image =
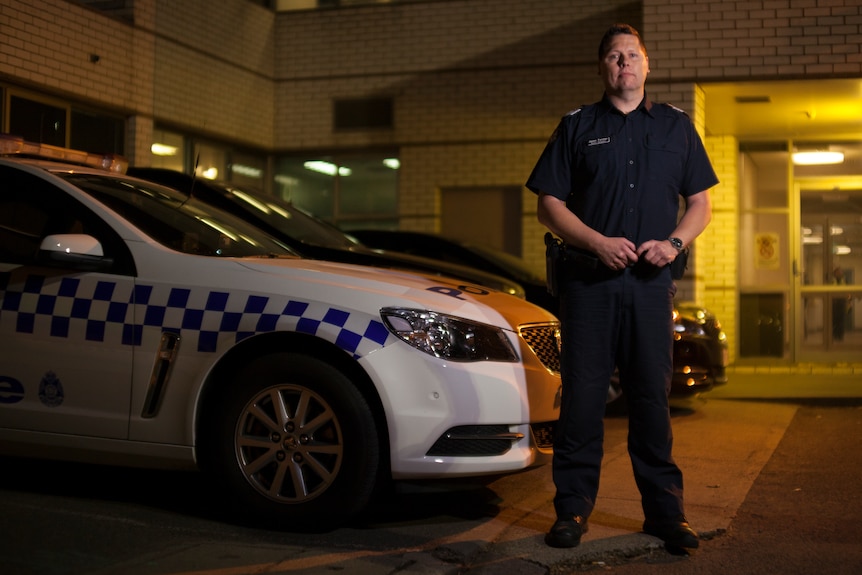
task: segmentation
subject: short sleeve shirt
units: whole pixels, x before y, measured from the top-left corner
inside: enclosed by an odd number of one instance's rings
[[[666,104],[652,104],[646,96],[637,109],[628,114],[620,113],[606,97],[598,103],[582,107],[564,116],[546,146],[526,184],[528,189],[557,197],[588,226],[609,237],[626,237],[637,245],[651,239],[665,239],[675,229],[679,212],[679,196],[688,197],[713,187],[718,181],[702,143],[689,117],[681,110]]]

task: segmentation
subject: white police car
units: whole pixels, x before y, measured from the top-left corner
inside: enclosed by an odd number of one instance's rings
[[[551,430],[559,412],[558,321],[545,310],[512,296],[436,277],[300,259],[275,240],[239,220],[177,192],[112,171],[76,165],[99,158],[6,137],[0,145],[0,291],[0,453],[139,466],[204,469],[225,489],[223,504],[263,521],[273,519],[297,528],[335,525],[365,507],[375,486],[385,479],[436,478],[511,473],[550,460]],[[65,161],[25,157],[45,154],[64,157]]]

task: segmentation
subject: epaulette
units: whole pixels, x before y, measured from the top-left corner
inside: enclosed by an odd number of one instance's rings
[[[595,105],[591,104],[583,104],[578,108],[570,111],[563,116],[565,117],[574,116],[582,112],[592,108]]]
[[[668,103],[662,103],[662,105],[663,105],[670,108],[675,111],[681,113],[686,116],[688,116],[688,113],[684,110],[673,105]]]
[[[549,139],[549,143],[554,142],[559,136],[560,126],[566,118],[576,116],[589,107],[589,105],[584,105],[579,108],[570,111],[565,114],[560,121],[560,123],[551,135]]]

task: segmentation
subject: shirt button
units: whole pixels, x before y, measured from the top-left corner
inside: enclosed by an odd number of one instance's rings
[[[629,165],[631,165],[635,162],[633,160],[629,160]]]
[[[636,186],[633,184],[629,184],[630,189],[631,188],[633,188]]]

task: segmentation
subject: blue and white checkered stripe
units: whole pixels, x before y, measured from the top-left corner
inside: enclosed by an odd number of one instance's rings
[[[236,342],[258,333],[277,331],[294,331],[317,336],[332,342],[357,358],[385,345],[390,334],[381,321],[324,304],[248,293],[233,294],[218,290],[181,288],[90,279],[85,276],[65,276],[54,279],[43,275],[29,275],[20,282],[12,282],[10,273],[0,273],[0,323],[2,330],[60,338],[136,346],[141,346],[145,328],[180,332],[185,339],[197,338],[197,352],[216,352],[220,338],[229,335]]]

